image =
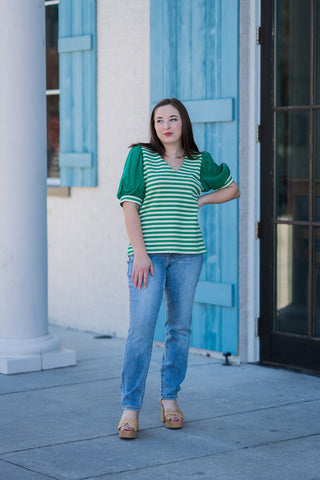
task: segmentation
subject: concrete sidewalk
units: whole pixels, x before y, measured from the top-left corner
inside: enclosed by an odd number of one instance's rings
[[[254,365],[223,367],[220,361],[194,354],[190,355],[189,369],[178,403],[186,416],[183,430],[167,430],[160,421],[159,390],[159,368],[162,352],[160,347],[155,346],[148,379],[144,409],[140,416],[140,431],[136,440],[119,440],[116,428],[121,412],[119,401],[119,378],[124,341],[120,339],[95,339],[93,334],[53,327],[49,330],[61,340],[62,345],[77,350],[78,363],[75,367],[9,376],[0,375],[0,410],[1,414],[0,455],[0,480],[63,480],[174,479],[180,476],[191,479],[240,480],[320,480],[320,377]]]

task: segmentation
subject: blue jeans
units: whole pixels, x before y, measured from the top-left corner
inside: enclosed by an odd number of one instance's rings
[[[161,399],[175,399],[186,374],[190,341],[190,329],[194,296],[202,265],[203,259],[203,254],[185,254],[166,253],[162,254],[149,254],[154,266],[154,278],[149,273],[147,287],[134,288],[132,277],[134,255],[130,256],[128,260],[128,275],[130,302],[130,321],[121,374],[121,400],[122,408],[140,411],[142,406],[145,390],[145,385],[151,357],[155,329],[164,291],[166,302],[166,318],[165,322],[166,332],[164,350],[161,366]]]

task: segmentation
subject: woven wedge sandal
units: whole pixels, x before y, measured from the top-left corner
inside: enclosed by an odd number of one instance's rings
[[[184,417],[182,411],[178,408],[175,410],[169,409],[165,409],[162,403],[162,400],[160,400],[161,408],[161,420],[164,424],[165,422],[165,427],[169,429],[178,429],[183,427],[183,423]],[[178,420],[171,420],[171,419],[176,416],[181,418]]]
[[[136,418],[127,418],[123,415],[118,425],[119,437],[125,439],[135,439],[137,435],[137,431],[139,430],[138,417]],[[121,428],[125,426],[127,425],[133,429],[131,430],[121,430]]]

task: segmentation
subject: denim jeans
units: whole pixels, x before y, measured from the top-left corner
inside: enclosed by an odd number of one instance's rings
[[[175,399],[186,374],[190,341],[190,329],[194,296],[202,265],[203,259],[203,254],[185,254],[165,253],[163,254],[149,254],[154,266],[154,278],[149,273],[147,287],[134,288],[132,277],[134,255],[130,255],[128,259],[128,275],[130,302],[130,321],[121,374],[121,400],[122,408],[140,411],[142,406],[145,390],[145,386],[152,350],[155,328],[163,296],[165,292],[166,306],[166,315],[165,324],[166,332],[164,350],[161,366],[161,399]]]

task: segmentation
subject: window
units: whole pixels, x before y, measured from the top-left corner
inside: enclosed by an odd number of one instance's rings
[[[275,264],[276,280],[275,331],[320,338],[320,324],[318,296],[319,288],[319,189],[319,117],[320,105],[318,96],[319,48],[319,36],[317,27],[320,19],[319,4],[317,0],[302,3],[295,0],[275,0],[274,69],[275,73],[274,94],[274,187],[274,220],[276,240]]]
[[[45,2],[46,12],[46,88],[47,110],[47,174],[49,186],[60,186],[59,149],[60,144],[59,139],[59,126],[60,122],[59,115],[59,100],[60,96],[59,83],[59,64],[58,41],[58,24],[59,12],[58,14],[59,0]]]

